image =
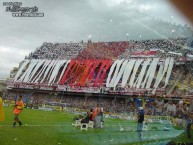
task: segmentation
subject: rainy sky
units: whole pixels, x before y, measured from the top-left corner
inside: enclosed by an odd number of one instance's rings
[[[0,0],[0,72],[0,79],[9,77],[9,74],[13,67],[17,67],[20,62],[31,52],[35,51],[35,49],[43,44],[43,42],[68,42],[72,41],[74,42],[87,41],[89,37],[94,41],[118,41],[130,39],[139,39],[138,34],[134,36],[134,32],[138,29],[140,20],[145,18],[143,17],[158,18],[172,23],[181,24],[188,24],[188,21],[166,0],[40,0],[13,0],[9,1],[5,0]],[[19,2],[23,4],[19,7],[32,7],[36,6],[38,9],[38,13],[44,13],[44,17],[13,17],[11,12],[6,10],[5,2]],[[142,40],[145,36],[145,34],[139,34],[143,36]],[[140,29],[146,29],[145,27]]]

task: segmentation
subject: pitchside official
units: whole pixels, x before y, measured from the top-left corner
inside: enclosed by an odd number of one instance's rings
[[[15,106],[14,107],[14,112],[13,110],[14,114],[14,118],[13,125],[14,128],[17,122],[18,122],[20,127],[22,124],[23,123],[19,120],[19,116],[22,111],[24,107],[24,104],[22,100],[22,96],[19,96],[18,101],[17,101]]]

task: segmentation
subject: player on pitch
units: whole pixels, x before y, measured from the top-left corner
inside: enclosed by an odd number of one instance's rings
[[[0,121],[4,121],[5,119],[4,114],[3,101],[0,93]]]
[[[18,101],[17,101],[15,106],[14,107],[14,112],[13,110],[14,114],[14,118],[13,125],[14,128],[17,122],[18,122],[20,127],[22,124],[23,123],[19,120],[19,116],[22,111],[24,107],[24,104],[22,100],[22,96],[19,96]]]

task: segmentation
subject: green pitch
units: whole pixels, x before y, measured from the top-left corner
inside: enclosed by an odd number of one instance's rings
[[[156,144],[166,143],[171,140],[187,142],[184,136],[184,130],[180,129],[174,129],[172,126],[170,131],[163,131],[164,125],[162,124],[149,124],[149,130],[142,133],[143,139],[140,143],[138,140],[138,135],[136,131],[136,121],[131,121],[115,119],[104,119],[105,123],[103,128],[99,129],[95,129],[89,128],[88,131],[81,131],[79,127],[72,127],[72,120],[75,115],[70,114],[62,112],[52,112],[37,110],[28,109],[24,109],[20,117],[20,118],[23,123],[22,127],[12,128],[13,114],[13,110],[9,107],[4,107],[6,120],[4,122],[0,122],[0,145],[130,145],[134,145],[146,144],[148,145],[153,144],[158,145]]]

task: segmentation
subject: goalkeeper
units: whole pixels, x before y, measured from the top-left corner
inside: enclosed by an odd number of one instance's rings
[[[18,101],[17,101],[15,106],[14,107],[14,112],[13,110],[14,114],[14,118],[13,125],[14,128],[17,122],[18,122],[20,127],[22,124],[23,123],[19,120],[19,116],[22,111],[24,107],[24,104],[22,100],[22,96],[19,96]]]

